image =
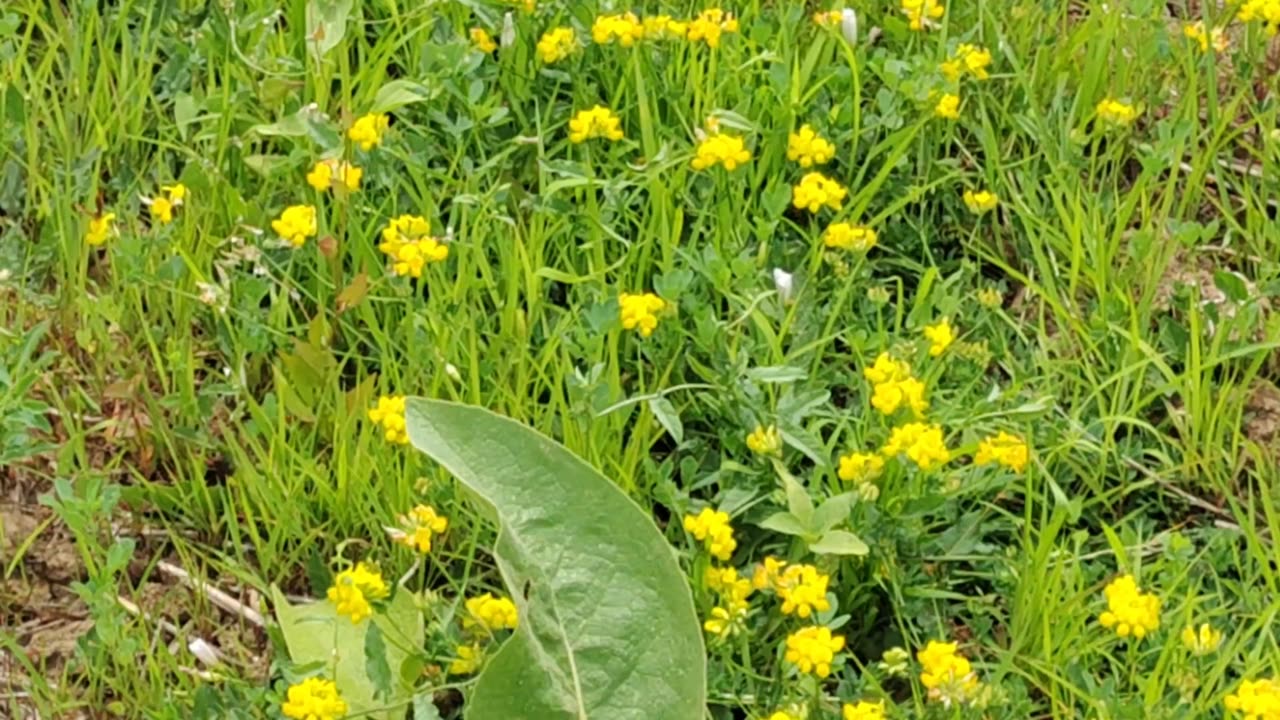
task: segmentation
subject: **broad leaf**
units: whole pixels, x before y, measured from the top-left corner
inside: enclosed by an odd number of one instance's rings
[[[810,529],[792,514],[788,512],[776,512],[758,524],[762,528],[788,535],[804,537],[810,534]]]
[[[851,532],[838,530],[832,530],[825,533],[816,543],[810,544],[809,549],[813,552],[819,554],[842,555],[865,555],[870,551],[865,542]]]
[[[672,403],[664,397],[659,397],[650,399],[649,406],[651,411],[662,426],[678,444],[683,443],[683,425],[678,412]]]
[[[812,521],[813,531],[817,534],[823,533],[833,528],[848,518],[851,509],[857,497],[854,493],[842,493],[826,500],[818,507],[813,516]]]
[[[772,464],[778,477],[782,481],[787,500],[789,512],[805,527],[811,527],[814,511],[812,501],[807,491],[803,486],[788,470],[780,460],[774,459]]]
[[[321,57],[339,45],[345,36],[348,19],[352,9],[353,0],[310,0],[306,6],[307,41],[315,43],[315,50]]]
[[[380,87],[368,112],[381,113],[391,112],[407,105],[432,99],[437,94],[434,89],[420,83],[405,79],[398,79],[390,82]]]
[[[590,720],[695,720],[705,713],[705,662],[701,631],[688,586],[673,553],[650,518],[616,486],[563,447],[516,422],[475,407],[414,398],[407,405],[409,440],[491,505],[501,526],[494,550],[497,565],[520,612],[520,627],[492,657],[469,697],[466,716],[471,720]]]

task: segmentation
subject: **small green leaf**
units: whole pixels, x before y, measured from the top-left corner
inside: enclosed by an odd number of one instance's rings
[[[656,419],[678,444],[683,443],[683,426],[678,412],[672,403],[663,396],[649,400],[649,406]]]
[[[752,380],[763,383],[789,383],[803,380],[808,376],[803,369],[787,366],[769,366],[767,367],[755,367],[747,370],[747,377]]]
[[[794,478],[780,460],[774,459],[773,464],[775,471],[782,483],[787,499],[789,512],[805,527],[811,526],[814,509],[811,499],[807,491],[799,481]]]
[[[307,41],[313,44],[318,55],[323,56],[341,43],[345,36],[347,24],[354,0],[309,0],[306,6],[306,19]]]
[[[376,623],[370,623],[364,641],[365,671],[366,675],[374,687],[374,697],[383,700],[389,698],[392,692],[392,687],[390,666],[387,659],[386,648],[381,629]]]
[[[767,518],[759,524],[760,527],[787,535],[804,537],[810,534],[809,528],[789,512],[777,512]]]
[[[842,493],[826,500],[817,508],[812,519],[812,523],[815,533],[819,534],[827,532],[848,518],[851,509],[857,497],[854,493]]]
[[[380,87],[371,105],[369,112],[380,113],[390,112],[410,104],[430,100],[437,94],[433,89],[421,83],[405,79],[398,79],[390,82]]]
[[[1220,290],[1233,302],[1238,303],[1246,302],[1249,298],[1249,291],[1245,281],[1239,274],[1225,270],[1215,270],[1214,275],[1214,284]]]
[[[198,112],[198,107],[193,97],[187,93],[180,93],[175,98],[174,110],[175,120],[180,136],[184,141],[187,137],[187,129],[194,122]]]
[[[813,552],[819,554],[863,556],[868,553],[869,549],[865,542],[851,532],[836,530],[832,530],[825,533],[818,542],[811,544],[808,548]]]

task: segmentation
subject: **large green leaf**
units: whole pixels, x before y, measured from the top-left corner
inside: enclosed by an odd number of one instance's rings
[[[687,583],[672,551],[649,517],[611,482],[560,445],[522,425],[479,408],[432,400],[410,399],[407,410],[408,433],[413,445],[440,463],[493,508],[501,526],[493,554],[522,617],[517,631],[489,661],[467,703],[469,720],[561,720],[699,720],[705,713],[705,659],[701,632]]]
[[[410,593],[401,588],[382,611],[373,618],[354,625],[347,617],[338,616],[331,602],[322,601],[292,606],[279,590],[272,586],[272,601],[291,660],[298,665],[318,664],[325,668],[324,675],[335,681],[352,714],[377,720],[398,720],[403,718],[414,690],[402,682],[392,682],[389,696],[376,697],[378,684],[367,672],[366,644],[371,623],[376,623],[380,632],[378,639],[391,638],[384,643],[386,665],[397,670],[408,657],[410,648],[421,648],[423,640],[423,617]],[[332,668],[336,657],[336,672]]]

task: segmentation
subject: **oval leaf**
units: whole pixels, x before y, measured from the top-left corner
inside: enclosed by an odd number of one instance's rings
[[[705,662],[701,631],[686,581],[671,550],[649,516],[612,483],[566,449],[523,425],[480,408],[414,397],[407,406],[408,434],[413,445],[448,469],[457,479],[492,505],[501,526],[493,554],[521,615],[520,627],[493,657],[478,679],[466,708],[469,720],[506,720],[515,716],[532,720],[699,720],[705,712]]]
[[[865,555],[869,552],[868,545],[857,536],[850,532],[838,530],[832,530],[825,533],[818,542],[811,544],[808,549],[817,554],[842,555],[854,555],[858,556]]]

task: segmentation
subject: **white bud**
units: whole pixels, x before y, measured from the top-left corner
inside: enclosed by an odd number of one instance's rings
[[[217,665],[220,659],[217,650],[201,638],[198,637],[191,640],[188,645],[188,649],[192,655],[205,665]]]
[[[841,11],[841,31],[844,38],[850,45],[856,45],[858,30],[858,24],[856,12],[852,9],[846,8]]]
[[[791,301],[794,287],[793,281],[794,275],[779,268],[774,268],[772,272],[776,290],[783,303],[788,303]]]
[[[449,377],[454,381],[458,383],[462,383],[463,379],[457,367],[450,363],[446,363],[445,367],[445,371],[448,377]]]
[[[502,29],[500,35],[500,43],[501,47],[510,47],[514,45],[516,38],[516,33],[513,16],[513,12],[507,12],[504,16]]]

